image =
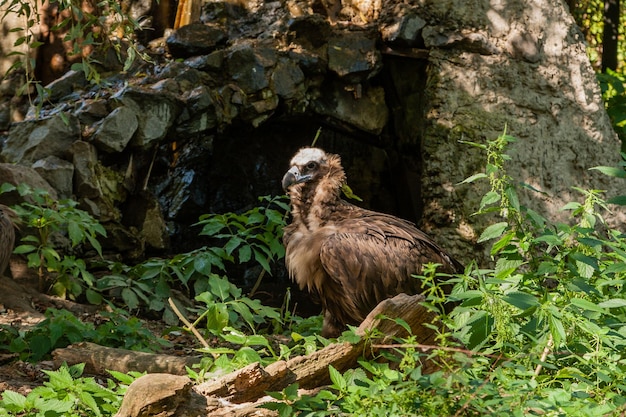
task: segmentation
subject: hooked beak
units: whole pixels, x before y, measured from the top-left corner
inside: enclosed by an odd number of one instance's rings
[[[310,175],[301,175],[297,167],[293,165],[287,172],[284,176],[282,180],[282,187],[286,192],[291,185],[300,183],[305,182],[311,179],[313,177]]]

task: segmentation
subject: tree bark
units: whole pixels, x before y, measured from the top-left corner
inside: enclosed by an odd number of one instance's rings
[[[176,375],[188,375],[185,368],[201,361],[196,357],[184,357],[146,353],[107,347],[88,342],[82,342],[65,348],[55,349],[52,353],[55,366],[59,367],[64,363],[71,365],[79,363],[85,363],[85,372],[90,374],[107,375],[108,369],[125,373],[132,371],[155,373],[166,373]]]

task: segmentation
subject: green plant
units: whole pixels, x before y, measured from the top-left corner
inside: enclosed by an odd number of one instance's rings
[[[280,313],[274,308],[264,306],[257,300],[242,296],[242,290],[231,283],[225,278],[212,273],[208,278],[208,284],[209,290],[197,295],[195,299],[206,306],[199,309],[199,315],[193,326],[206,319],[206,329],[216,335],[223,335],[224,329],[228,326],[238,329],[246,327],[248,331],[256,332],[259,325],[266,325],[268,320],[280,320]]]
[[[135,31],[141,28],[138,22],[130,16],[124,3],[111,0],[87,3],[77,0],[51,0],[48,5],[51,10],[56,8],[57,14],[62,20],[48,30],[63,35],[63,42],[73,48],[67,53],[71,57],[76,57],[81,60],[73,64],[71,69],[83,72],[87,80],[96,84],[100,83],[100,71],[98,67],[109,50],[114,50],[120,62],[124,62],[123,70],[127,71],[138,56],[147,61],[147,55],[139,51],[136,44],[132,38]],[[8,72],[23,69],[26,76],[26,82],[18,91],[18,95],[29,94],[29,99],[33,85],[39,98],[37,105],[38,112],[50,93],[33,76],[36,60],[32,52],[44,44],[36,36],[38,27],[44,23],[45,12],[39,3],[22,0],[0,0],[0,8],[3,12],[0,18],[2,22],[11,13],[23,20],[23,27],[9,27],[9,31],[24,33],[14,43],[15,50],[6,55],[17,58]],[[26,45],[26,52],[21,52],[18,47]]]
[[[283,196],[268,197],[270,196],[258,197],[264,206],[255,207],[242,214],[231,213],[221,214],[209,214],[201,216],[199,222],[195,224],[203,227],[199,234],[225,240],[223,248],[227,256],[236,256],[239,264],[244,264],[253,258],[267,273],[271,273],[270,263],[283,258],[285,251],[281,241],[282,229],[285,225],[285,218],[289,210],[288,204]]]
[[[10,390],[3,391],[0,403],[0,417],[17,416],[75,417],[82,416],[112,416],[118,411],[126,389],[141,374],[134,372],[127,374],[110,371],[111,375],[119,382],[109,379],[106,386],[101,385],[93,378],[81,377],[84,368],[84,364],[69,366],[65,365],[55,371],[43,371],[50,379],[41,386],[35,388],[26,396]]]
[[[106,346],[117,347],[122,347],[127,349],[145,351],[156,351],[170,343],[166,341],[156,337],[146,329],[141,321],[135,317],[130,317],[124,312],[118,309],[113,312],[107,312],[99,313],[104,322],[96,327],[91,323],[81,321],[67,310],[48,309],[45,314],[47,318],[27,331],[19,331],[15,328],[10,326],[1,326],[4,337],[0,340],[0,349],[13,352],[19,353],[22,360],[39,361],[55,349],[65,347],[73,343],[87,341]]]
[[[27,233],[21,238],[22,244],[16,247],[14,253],[26,255],[29,267],[38,269],[40,289],[51,288],[56,295],[75,299],[84,292],[89,302],[100,303],[102,298],[94,288],[95,280],[82,259],[77,259],[74,255],[64,254],[54,243],[54,234],[68,235],[72,251],[78,251],[79,247],[93,249],[101,256],[101,247],[97,236],[107,236],[104,228],[88,213],[75,207],[79,204],[71,199],[56,201],[45,190],[34,190],[23,183],[17,187],[10,184],[3,184],[0,188],[0,192],[17,191],[27,201],[13,208],[23,221]],[[35,234],[27,234],[31,230]]]
[[[233,286],[224,278],[220,277],[226,270],[226,263],[235,262],[242,264],[253,261],[258,263],[264,271],[271,272],[271,263],[283,257],[284,251],[280,239],[288,205],[282,201],[282,197],[259,197],[265,205],[250,210],[240,215],[234,213],[203,215],[197,225],[203,226],[200,235],[210,236],[224,242],[222,247],[204,247],[187,253],[179,254],[170,259],[151,259],[134,266],[129,266],[118,263],[110,263],[111,273],[98,280],[98,291],[118,294],[129,308],[133,310],[144,306],[153,311],[163,311],[163,318],[167,323],[176,324],[178,320],[165,301],[172,296],[172,288],[185,288],[192,297],[200,297],[197,301],[203,302],[207,305],[218,299],[218,305],[211,308],[202,315],[210,318],[209,330],[215,331],[214,323],[224,323],[225,311],[229,309],[231,315],[244,314],[244,321],[251,329],[256,326],[259,315],[253,315],[251,321],[246,321],[249,317],[243,310],[264,311],[259,302],[245,297],[239,302],[224,298],[239,293],[235,298],[240,297],[242,291]],[[231,305],[238,305],[237,310],[230,309]]]
[[[626,74],[607,70],[607,73],[600,73],[597,75],[600,85],[602,91],[602,95],[606,110],[611,120],[612,124],[622,143],[621,151],[626,152]]]
[[[581,201],[568,203],[563,209],[571,213],[572,224],[554,223],[519,202],[515,185],[505,171],[506,149],[514,140],[505,133],[495,140],[473,145],[485,151],[489,158],[485,172],[468,178],[464,183],[487,179],[491,187],[480,204],[479,212],[499,216],[480,236],[480,242],[494,241],[491,250],[494,267],[479,267],[471,262],[464,273],[449,278],[442,285],[454,284],[449,298],[458,304],[449,315],[440,316],[448,328],[439,331],[440,346],[422,346],[412,336],[378,348],[378,353],[394,366],[373,361],[361,361],[359,368],[342,373],[330,368],[332,385],[313,396],[299,394],[294,385],[272,396],[279,401],[265,405],[283,415],[323,416],[328,415],[405,416],[475,415],[516,416],[537,415],[560,416],[603,416],[623,414],[626,407],[626,324],[626,235],[604,224],[606,205],[598,191],[577,189],[582,195]],[[426,303],[437,311],[439,291],[433,287]],[[422,365],[427,359],[438,365],[439,370],[426,374]],[[425,275],[434,274],[430,268],[425,268]],[[603,171],[623,174],[603,167]]]

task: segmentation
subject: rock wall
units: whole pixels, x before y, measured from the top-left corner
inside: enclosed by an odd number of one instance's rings
[[[607,189],[614,196],[624,185],[587,170],[594,165],[617,165],[620,147],[604,111],[594,74],[586,57],[583,40],[561,1],[465,2],[458,0],[415,2],[303,1],[209,2],[204,5],[202,19],[150,44],[151,63],[139,63],[127,73],[110,75],[99,88],[87,84],[80,74],[71,72],[49,85],[51,105],[44,105],[39,120],[32,114],[24,121],[11,124],[1,155],[6,162],[34,167],[63,196],[73,196],[86,209],[101,219],[109,231],[108,249],[135,259],[150,253],[180,252],[201,245],[192,226],[200,214],[246,210],[257,203],[257,196],[282,193],[279,181],[294,150],[311,143],[319,127],[323,128],[317,145],[342,155],[352,189],[364,200],[363,205],[414,220],[464,261],[484,252],[474,241],[491,219],[469,217],[477,210],[484,187],[455,184],[484,168],[484,157],[458,140],[483,142],[499,135],[505,129],[519,140],[511,150],[510,175],[544,192],[544,196],[523,195],[523,202],[557,215],[560,205],[581,197],[571,193],[571,186]]]
[[[478,205],[485,187],[453,185],[484,165],[484,156],[470,147],[458,144],[458,140],[482,142],[494,138],[505,129],[519,140],[506,152],[512,157],[506,168],[510,176],[518,183],[526,183],[542,193],[520,188],[522,203],[556,220],[566,221],[568,213],[559,211],[566,202],[583,200],[572,187],[607,190],[608,197],[625,193],[623,181],[612,179],[588,168],[600,165],[618,166],[619,158],[619,143],[606,115],[595,75],[585,53],[584,40],[572,17],[560,0],[547,1],[494,3],[489,7],[483,2],[446,1],[450,8],[438,11],[439,22],[422,30],[425,46],[430,49],[427,87],[425,93],[425,126],[422,133],[425,176],[422,182],[425,206],[424,225],[427,230],[447,229],[450,239],[473,237],[480,233],[490,219],[467,217]],[[612,217],[613,225],[622,227],[625,214],[618,209]],[[481,12],[468,13],[483,4]]]

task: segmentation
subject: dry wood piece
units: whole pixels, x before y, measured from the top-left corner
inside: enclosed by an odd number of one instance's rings
[[[90,374],[107,375],[107,370],[112,370],[124,373],[131,371],[154,373],[166,373],[176,375],[188,375],[185,368],[201,361],[196,357],[184,357],[146,353],[114,348],[105,347],[89,342],[82,342],[62,349],[55,349],[52,354],[55,366],[59,367],[64,363],[71,365],[79,363],[85,363],[85,372]]]
[[[139,378],[132,383],[127,390],[126,397],[133,400],[124,402],[115,417],[146,416],[153,416],[162,413],[166,413],[163,415],[171,415],[176,411],[183,401],[188,403],[188,398],[191,393],[192,382],[188,377],[157,373],[145,375]]]
[[[357,344],[346,343],[335,343],[311,354],[273,363],[264,368],[258,363],[251,364],[241,369],[195,387],[188,391],[182,389],[177,395],[184,398],[176,403],[174,409],[163,410],[162,404],[169,404],[160,399],[167,398],[172,391],[171,387],[166,387],[166,392],[162,395],[155,392],[149,397],[159,399],[159,405],[152,408],[148,397],[127,394],[138,380],[133,383],[124,399],[122,408],[126,414],[118,414],[118,417],[146,417],[145,410],[160,410],[158,415],[189,416],[193,415],[230,416],[255,416],[276,415],[273,411],[256,408],[260,404],[272,400],[265,392],[270,391],[279,391],[293,383],[298,383],[301,388],[315,388],[326,385],[330,382],[328,369],[330,365],[342,372],[357,366],[357,361],[363,356],[367,357],[374,353],[372,345],[376,343],[388,343],[392,338],[406,336],[407,330],[393,319],[399,318],[403,320],[417,338],[416,343],[434,346],[436,334],[434,330],[421,324],[433,322],[434,314],[420,304],[425,298],[419,295],[411,296],[401,294],[393,298],[383,301],[372,311],[358,329],[357,333],[363,337],[372,329],[376,328],[383,335],[379,337],[364,337]],[[152,392],[163,388],[160,377],[145,378],[141,383],[143,390]],[[425,363],[424,372],[433,366]]]
[[[238,403],[252,401],[263,395],[267,391],[279,391],[293,383],[298,383],[301,388],[312,388],[328,384],[330,380],[328,369],[330,365],[342,372],[356,366],[359,358],[373,353],[372,349],[366,349],[369,343],[385,343],[395,337],[402,337],[407,335],[406,329],[392,319],[399,318],[405,321],[417,337],[416,343],[434,345],[436,333],[431,329],[421,324],[433,322],[434,314],[419,304],[425,299],[420,295],[411,296],[401,294],[391,299],[384,300],[370,313],[358,329],[357,333],[362,336],[372,329],[378,329],[385,337],[366,340],[362,339],[356,344],[346,343],[335,343],[311,354],[273,363],[263,369],[259,364],[253,364],[215,380],[201,384],[194,389],[206,396],[217,396]],[[424,364],[425,371],[432,368],[432,364]],[[254,382],[243,384],[241,382],[249,379]]]

